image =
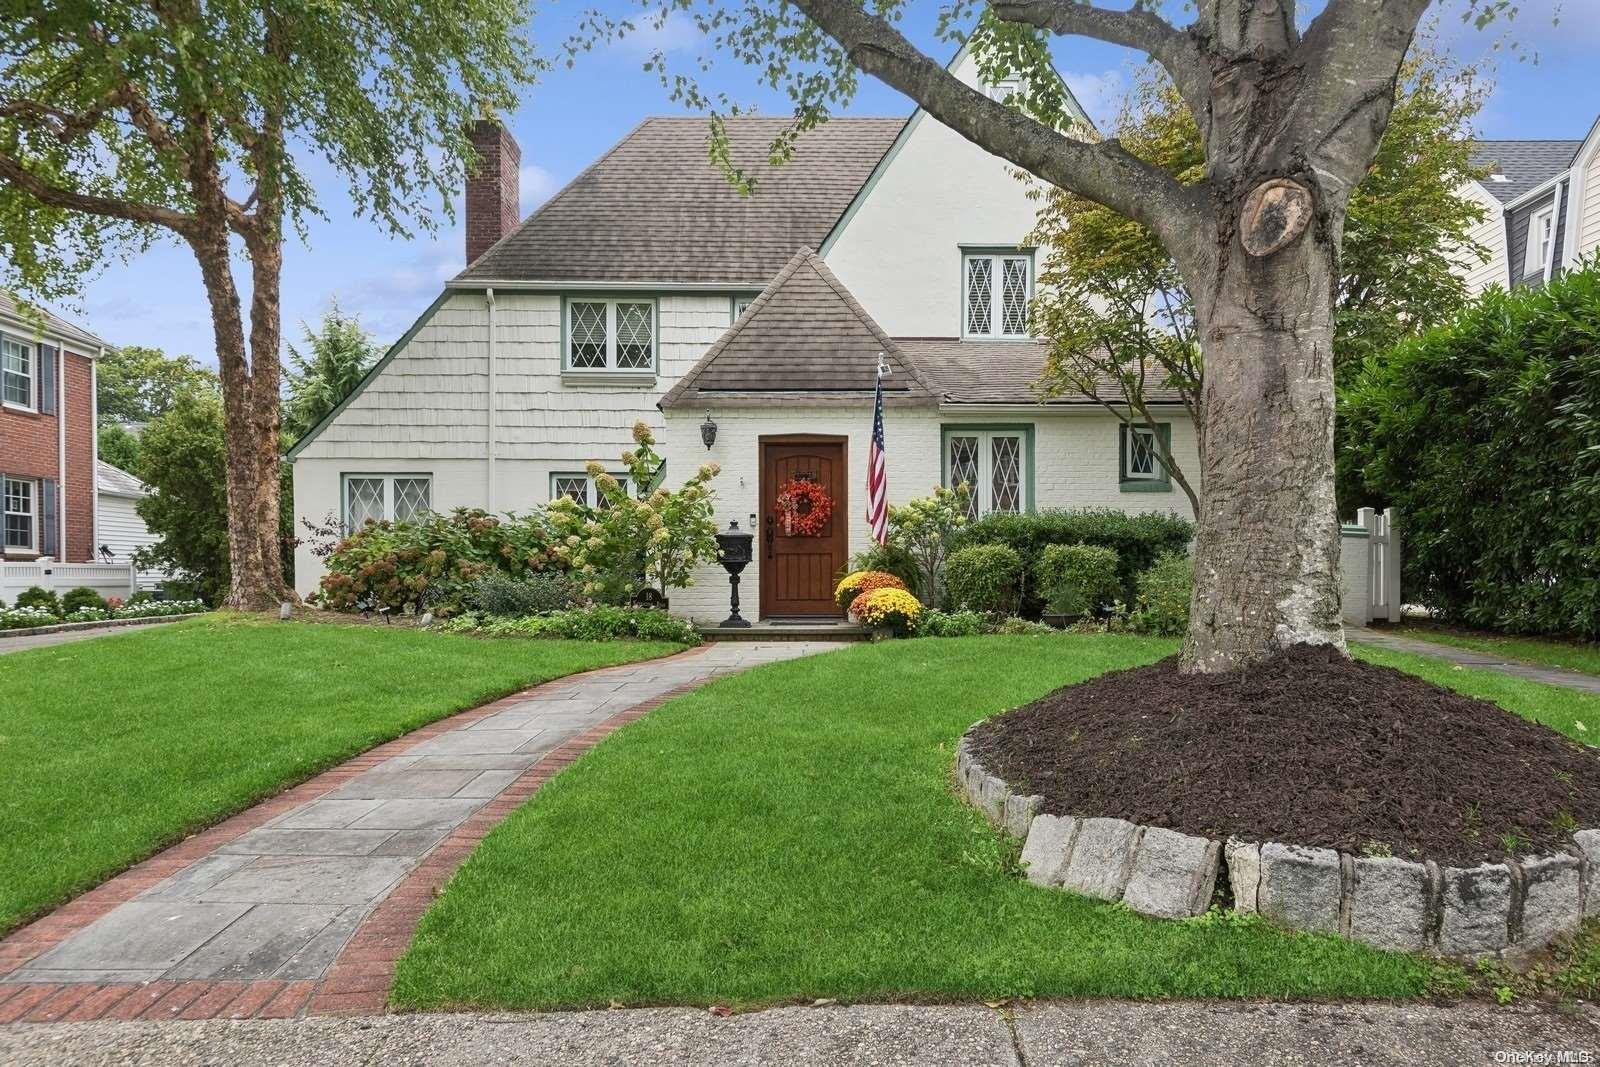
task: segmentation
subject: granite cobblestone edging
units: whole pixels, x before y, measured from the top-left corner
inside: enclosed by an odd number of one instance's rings
[[[1600,913],[1600,828],[1576,831],[1570,851],[1463,868],[1387,857],[1349,855],[1332,849],[1275,842],[1220,841],[1117,819],[1041,814],[1042,797],[1019,795],[975,758],[967,735],[957,745],[955,772],[961,792],[993,825],[1024,843],[1021,858],[1027,878],[1035,884],[1072,890],[1105,901],[1120,901],[1142,914],[1164,918],[1194,917],[1208,910],[1219,875],[1228,879],[1236,912],[1257,913],[1282,926],[1305,931],[1334,933],[1381,949],[1466,958],[1515,955],[1538,948]]]

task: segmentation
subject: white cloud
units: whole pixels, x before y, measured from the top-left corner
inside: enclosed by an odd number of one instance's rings
[[[1127,77],[1122,70],[1111,69],[1099,73],[1087,72],[1066,72],[1063,78],[1091,119],[1102,130],[1108,129],[1114,120],[1128,87]]]
[[[525,217],[541,205],[560,188],[560,181],[547,170],[534,163],[527,163],[521,167],[519,177],[521,211]]]
[[[704,40],[704,35],[687,12],[676,9],[669,11],[658,9],[633,17],[634,30],[618,40],[612,47],[625,54],[641,59],[657,53],[665,53],[697,49]]]

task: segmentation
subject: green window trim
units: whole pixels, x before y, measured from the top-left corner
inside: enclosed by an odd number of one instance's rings
[[[1119,425],[1119,454],[1118,479],[1120,492],[1170,492],[1172,488],[1170,474],[1158,454],[1154,459],[1160,470],[1159,476],[1152,478],[1131,478],[1127,476],[1128,467],[1129,437],[1135,428],[1122,421]],[[1170,453],[1171,447],[1171,424],[1164,422],[1156,425],[1163,449]],[[1137,429],[1149,429],[1142,425]]]
[[[1027,343],[1035,340],[1026,330],[1021,334],[987,333],[973,333],[968,330],[968,261],[975,257],[1006,257],[1021,258],[1026,261],[1026,287],[1027,303],[1031,304],[1036,288],[1036,273],[1035,248],[1015,245],[974,245],[964,244],[958,246],[959,330],[960,339],[974,341]],[[991,277],[991,302],[995,299],[996,288],[1000,282]]]
[[[350,488],[349,484],[352,479],[380,480],[384,483],[382,501],[385,521],[394,521],[396,497],[395,480],[427,480],[428,501],[425,510],[432,513],[432,491],[435,479],[432,471],[357,471],[340,471],[339,480],[339,513],[340,525],[347,535],[351,533],[349,518]]]
[[[661,334],[660,298],[654,294],[611,292],[595,293],[575,292],[562,295],[560,301],[561,351],[560,366],[562,375],[602,380],[610,376],[625,381],[630,378],[655,377],[660,374],[662,341]],[[607,366],[602,368],[573,367],[571,363],[570,334],[571,305],[575,302],[607,303]],[[647,303],[651,306],[652,360],[648,368],[616,368],[615,305],[620,303]]]
[[[950,484],[950,458],[948,442],[952,434],[971,433],[1013,433],[1021,435],[1023,442],[1022,514],[1036,511],[1035,480],[1035,425],[1031,423],[943,423],[940,434],[941,484],[946,488],[954,488]]]

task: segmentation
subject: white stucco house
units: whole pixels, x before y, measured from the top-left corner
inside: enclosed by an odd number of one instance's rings
[[[837,118],[802,136],[791,163],[768,167],[767,146],[785,119],[737,118],[728,123],[734,158],[758,178],[754,195],[741,196],[707,160],[707,123],[695,118],[648,118],[530,217],[517,221],[517,146],[497,125],[483,124],[474,133],[483,162],[468,187],[468,263],[348,400],[292,450],[295,515],[314,522],[335,514],[347,525],[467,505],[498,511],[529,509],[562,494],[592,500],[587,461],[616,464],[637,419],[656,427],[672,485],[710,458],[723,467],[716,483],[718,522],[757,526],[757,560],[744,577],[746,611],[768,619],[837,614],[830,595],[834,574],[869,543],[864,496],[874,380],[880,357],[888,364],[886,419],[889,501],[904,502],[942,483],[971,482],[978,513],[1092,505],[1190,514],[1187,496],[1166,477],[1148,439],[1090,400],[1038,401],[1031,387],[1043,365],[1044,347],[1026,335],[1026,313],[1039,254],[1024,244],[1037,208],[1011,169],[919,110],[908,119]],[[824,482],[837,505],[821,537],[786,537],[770,523],[777,485],[795,474]],[[714,566],[672,598],[673,610],[706,620],[726,614],[727,578]],[[1163,428],[1180,463],[1196,463],[1194,433],[1179,404]],[[301,594],[317,588],[321,563],[303,548],[295,569]],[[975,64],[959,55],[952,69],[976,86]]]
[[[1582,140],[1485,140],[1476,143],[1472,162],[1488,171],[1483,179],[1468,184],[1462,192],[1483,206],[1485,215],[1470,237],[1489,252],[1486,258],[1464,257],[1460,268],[1472,295],[1495,283],[1504,288],[1541,284],[1600,251],[1600,121],[1599,117]]]

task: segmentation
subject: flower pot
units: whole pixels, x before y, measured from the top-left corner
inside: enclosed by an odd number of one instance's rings
[[[1063,630],[1084,618],[1084,613],[1068,614],[1052,614],[1046,613],[1041,616],[1041,621],[1054,628]]]

